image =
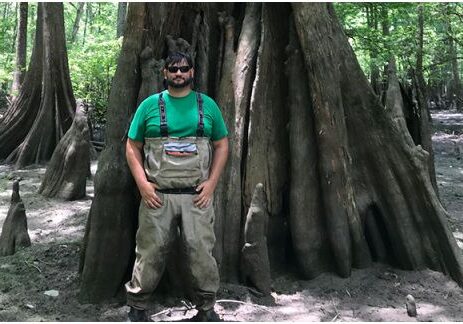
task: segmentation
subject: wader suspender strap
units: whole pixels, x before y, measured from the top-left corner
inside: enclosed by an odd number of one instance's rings
[[[197,137],[203,137],[204,135],[204,123],[203,116],[204,118],[203,105],[203,100],[200,94],[200,93],[196,92],[198,106],[199,118],[197,133]]]
[[[160,127],[161,137],[168,137],[167,122],[167,120],[165,108],[165,102],[163,98],[163,93],[161,92],[159,96],[158,104],[160,112]],[[197,133],[197,137],[203,137],[204,135],[204,121],[203,102],[202,98],[200,94],[201,93],[196,93],[197,101],[198,105],[199,119]]]
[[[161,137],[168,137],[167,121],[165,107],[165,103],[163,97],[162,98],[163,94],[162,91],[159,96],[158,107],[159,105],[160,115],[160,129]]]

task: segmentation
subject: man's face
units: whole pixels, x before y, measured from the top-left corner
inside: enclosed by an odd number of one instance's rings
[[[188,65],[187,61],[184,59],[180,62],[171,64],[167,69],[164,69],[164,75],[167,80],[168,86],[175,88],[183,88],[188,86],[192,83],[194,74],[194,69]]]

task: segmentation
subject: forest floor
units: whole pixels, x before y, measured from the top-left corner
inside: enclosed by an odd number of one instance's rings
[[[291,275],[282,275],[273,277],[273,291],[270,297],[258,298],[244,286],[223,283],[219,291],[216,310],[225,321],[463,321],[463,290],[443,274],[429,270],[411,272],[399,270],[379,263],[370,268],[353,271],[351,278],[343,279],[333,274],[326,273],[310,281],[298,280]],[[46,169],[42,165],[14,171],[10,166],[0,165],[0,225],[4,220],[8,211],[13,178],[21,177],[20,194],[25,205],[32,246],[7,257],[0,257],[0,321],[126,321],[128,307],[117,303],[97,305],[82,304],[78,302],[78,267],[81,241],[83,237],[86,219],[94,193],[92,180],[87,182],[87,197],[83,200],[68,202],[45,198],[36,193]],[[435,133],[433,137],[438,185],[441,200],[449,215],[449,224],[460,247],[463,248],[463,159],[463,115],[446,111],[433,113]],[[155,302],[149,311],[154,321],[187,321],[195,314],[195,310],[186,310],[179,298],[162,299],[163,305]],[[405,298],[409,293],[416,299],[418,316],[414,318],[408,317],[405,306]],[[96,171],[96,163],[92,163],[92,173]]]

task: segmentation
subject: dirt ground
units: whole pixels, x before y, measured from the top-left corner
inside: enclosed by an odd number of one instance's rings
[[[273,292],[270,298],[258,298],[244,286],[224,284],[220,288],[216,310],[224,321],[463,321],[463,290],[454,282],[440,273],[428,270],[412,272],[393,269],[385,265],[375,264],[372,268],[353,271],[351,278],[343,279],[328,273],[309,281],[298,280],[288,275],[273,278]],[[10,166],[0,165],[0,225],[4,220],[8,211],[13,178],[21,177],[20,192],[25,205],[32,246],[17,252],[14,256],[0,257],[0,321],[126,321],[127,306],[122,304],[84,305],[78,302],[78,267],[80,248],[87,216],[93,196],[93,183],[90,179],[87,184],[87,197],[83,200],[68,202],[45,198],[36,193],[45,172],[44,165],[13,171]],[[446,111],[433,113],[435,132],[433,139],[439,192],[443,204],[449,213],[449,223],[459,245],[463,249],[463,160],[463,115]],[[161,304],[155,302],[149,311],[154,321],[187,321],[195,314],[195,310],[188,310],[179,298],[168,298]],[[405,306],[405,298],[409,293],[416,298],[418,317],[408,317]],[[97,166],[93,162],[92,169],[94,174]],[[54,291],[57,296],[50,296],[50,291]]]

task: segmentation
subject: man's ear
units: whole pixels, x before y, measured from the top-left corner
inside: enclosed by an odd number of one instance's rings
[[[163,70],[163,74],[164,78],[167,78],[167,70],[165,67]]]

